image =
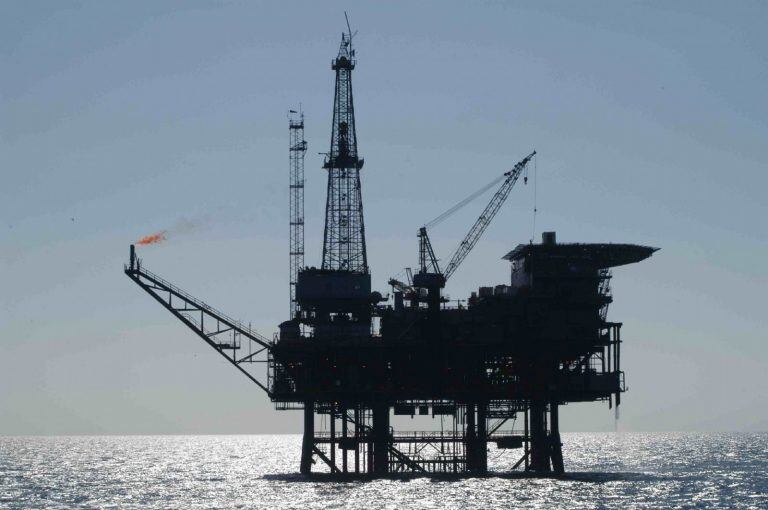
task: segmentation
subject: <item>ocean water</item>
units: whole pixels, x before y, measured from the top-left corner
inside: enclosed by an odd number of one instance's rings
[[[306,478],[298,474],[300,435],[206,436],[0,437],[0,509],[212,509],[216,508],[269,509],[487,509],[517,508],[564,509],[638,508],[647,509],[678,508],[768,509],[768,434],[618,433],[563,434],[567,476],[558,479],[529,477],[504,473],[518,458],[520,450],[504,451],[489,449],[489,468],[495,472],[487,477],[453,479],[422,477],[345,481],[332,480],[325,476]]]

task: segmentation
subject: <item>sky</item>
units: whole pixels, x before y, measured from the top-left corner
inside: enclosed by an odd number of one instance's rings
[[[500,2],[135,2],[0,2],[0,434],[131,434],[300,432],[300,412],[276,412],[266,396],[122,274],[131,241],[167,228],[167,242],[139,249],[146,267],[270,337],[288,314],[288,110],[301,103],[306,114],[307,264],[320,264],[326,176],[320,154],[329,148],[334,76],[330,64],[338,49],[346,8],[354,27],[358,64],[353,76],[367,237],[374,287],[387,293],[386,279],[417,263],[416,228],[508,169],[534,148],[539,153],[527,187],[518,183],[499,215],[446,288],[453,299],[464,298],[479,286],[506,282],[510,271],[501,255],[549,229],[563,242],[626,242],[661,247],[647,262],[615,269],[610,320],[624,322],[622,362],[627,382],[618,429],[633,431],[768,431],[768,326],[764,293],[768,279],[768,190],[767,5],[762,2]],[[578,404],[561,410],[561,429],[568,431],[615,430],[614,414],[603,404]],[[431,231],[435,251],[447,258],[482,208],[481,200]]]

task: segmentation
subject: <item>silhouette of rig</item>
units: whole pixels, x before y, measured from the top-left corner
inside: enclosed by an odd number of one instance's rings
[[[392,299],[372,290],[366,251],[360,176],[364,161],[358,154],[351,78],[356,62],[351,30],[343,34],[339,51],[331,66],[336,75],[331,143],[324,164],[328,178],[322,265],[318,268],[304,266],[304,113],[292,111],[289,119],[290,217],[290,317],[271,340],[201,301],[145,268],[132,247],[124,273],[269,395],[278,410],[303,410],[304,426],[300,472],[310,474],[315,465],[334,474],[379,476],[394,472],[484,474],[488,468],[488,442],[503,450],[520,451],[514,468],[542,475],[564,473],[558,407],[571,402],[605,401],[618,407],[625,385],[621,362],[621,323],[608,321],[611,268],[647,259],[657,248],[627,244],[558,244],[554,232],[544,232],[541,244],[521,244],[502,257],[512,265],[510,281],[491,287],[481,287],[463,303],[451,307],[442,289],[476,244],[535,155],[534,151],[493,181],[419,229],[419,263],[415,274],[407,268],[405,282],[391,278]],[[443,269],[433,251],[427,230],[494,186],[496,192]],[[394,430],[392,416],[432,415],[440,429],[413,433]]]

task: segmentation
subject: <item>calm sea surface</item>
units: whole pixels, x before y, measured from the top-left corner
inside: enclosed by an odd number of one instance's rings
[[[300,436],[112,436],[90,437],[0,437],[0,509],[124,508],[128,509],[279,508],[313,509],[436,508],[442,509],[567,508],[735,508],[768,509],[768,434],[672,434],[608,433],[604,434],[564,434],[564,451],[568,476],[561,479],[541,479],[499,474],[483,478],[445,479],[426,477],[342,482],[325,479],[306,479],[298,474]],[[489,468],[501,474],[518,459],[519,450],[504,452],[490,448]]]

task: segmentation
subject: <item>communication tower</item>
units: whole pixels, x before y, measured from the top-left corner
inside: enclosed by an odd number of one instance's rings
[[[296,289],[299,271],[304,265],[304,160],[307,149],[307,143],[304,139],[304,113],[301,109],[289,111],[289,248],[290,296],[290,317],[294,318],[297,312]]]

